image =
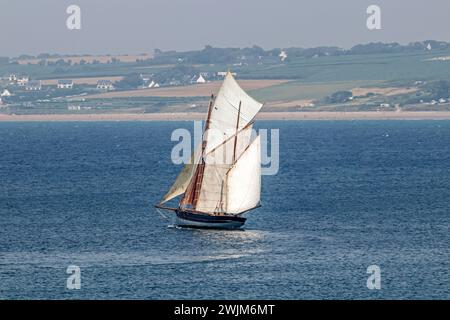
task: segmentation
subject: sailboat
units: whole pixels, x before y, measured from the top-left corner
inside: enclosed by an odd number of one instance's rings
[[[242,215],[260,206],[261,181],[261,147],[260,136],[252,137],[252,129],[255,117],[263,105],[251,97],[239,86],[232,74],[228,72],[216,96],[212,95],[208,108],[202,142],[196,149],[191,157],[191,161],[183,169],[168,192],[155,207],[172,211],[176,213],[176,225],[183,227],[231,229],[242,227],[247,219]],[[165,207],[165,203],[181,195],[178,208]]]

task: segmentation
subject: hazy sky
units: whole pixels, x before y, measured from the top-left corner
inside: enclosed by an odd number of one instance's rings
[[[0,0],[0,56],[13,56],[25,53],[34,54],[45,52],[54,53],[135,53],[152,52],[154,48],[180,50],[199,49],[208,44],[221,47],[242,47],[256,44],[266,48],[297,46],[306,47],[329,45],[349,47],[355,44],[376,41],[394,41],[402,43],[430,39],[450,41],[450,0],[444,0],[280,0],[88,0]],[[374,3],[381,7],[382,30],[369,31],[366,26],[366,7]],[[81,30],[68,30],[66,26],[66,9],[71,3],[81,7]]]

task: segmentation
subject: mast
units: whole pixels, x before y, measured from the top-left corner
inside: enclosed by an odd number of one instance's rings
[[[205,138],[205,135],[209,129],[210,125],[211,110],[213,105],[214,99],[214,94],[212,94],[210,98],[208,109],[207,117],[205,125],[205,129],[202,135],[202,146],[201,161],[199,165],[198,165],[191,184],[181,200],[179,205],[191,204],[195,208],[198,201],[199,195],[201,191],[201,187],[203,179],[205,164],[204,158],[207,141]]]
[[[236,152],[237,140],[239,125],[240,116],[241,108],[242,101],[239,102],[238,114],[236,124],[236,129],[234,141],[233,159],[233,162],[232,162],[234,165],[236,158]]]
[[[207,131],[208,131],[210,126],[211,110],[213,105],[214,99],[214,94],[212,94],[210,98],[210,101],[208,109],[207,117],[205,125],[205,129],[203,133],[202,140],[202,160],[203,162],[204,153],[206,146],[207,142],[204,136]]]

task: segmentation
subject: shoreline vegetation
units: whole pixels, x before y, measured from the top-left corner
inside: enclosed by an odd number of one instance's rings
[[[450,111],[404,111],[400,112],[386,111],[333,112],[323,111],[319,112],[261,112],[256,119],[263,120],[354,120],[450,120]],[[12,115],[0,114],[0,122],[29,121],[39,122],[52,121],[72,122],[73,121],[182,121],[205,120],[206,113],[182,112],[176,113],[115,113],[93,114],[50,114],[28,115]]]

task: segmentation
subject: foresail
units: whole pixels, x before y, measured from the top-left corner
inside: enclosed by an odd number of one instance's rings
[[[207,143],[205,151],[207,153],[214,149],[230,137],[235,134],[237,128],[239,130],[245,127],[248,123],[252,121],[261,108],[262,104],[250,97],[239,85],[235,80],[229,71],[214,101],[209,120],[209,129],[206,137]],[[239,122],[238,120],[239,113]]]
[[[258,206],[260,201],[261,181],[261,151],[260,138],[258,135],[256,138],[248,147],[232,168],[228,171],[226,182],[227,180],[227,199],[226,206],[227,212],[237,214],[248,210]]]
[[[196,149],[192,155],[189,163],[185,165],[183,169],[177,177],[170,189],[160,202],[162,204],[184,193],[186,190],[195,172],[200,159],[202,150],[201,151],[201,145],[196,148]]]

